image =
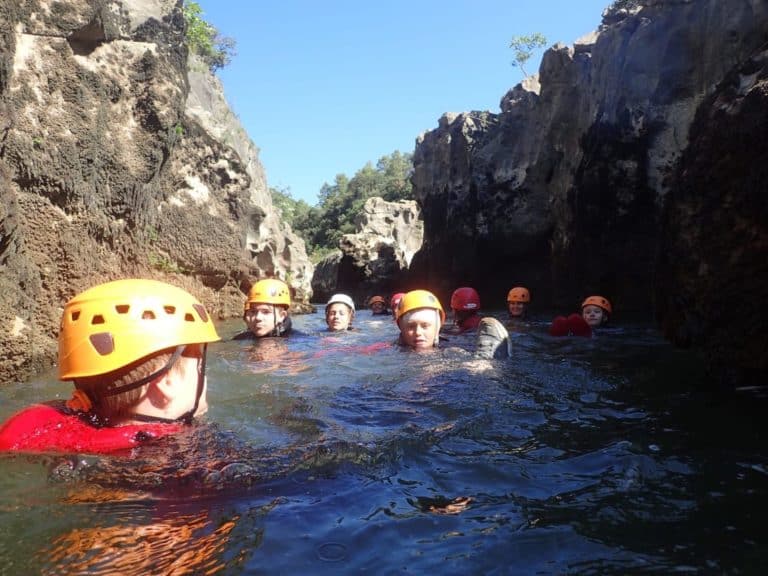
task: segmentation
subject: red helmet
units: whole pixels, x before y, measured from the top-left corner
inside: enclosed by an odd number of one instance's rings
[[[390,300],[390,308],[394,311],[397,306],[397,305],[402,297],[406,294],[404,293],[397,293],[393,294]]]
[[[450,307],[454,310],[475,311],[480,310],[480,299],[476,289],[469,287],[462,287],[455,290],[452,295],[450,303]]]

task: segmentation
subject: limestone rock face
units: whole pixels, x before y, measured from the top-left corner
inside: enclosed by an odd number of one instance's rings
[[[706,138],[703,125],[694,131],[694,118],[715,114],[712,99],[723,83],[740,77],[739,89],[760,92],[755,75],[768,37],[768,4],[762,0],[700,0],[695,2],[639,1],[616,4],[604,14],[601,28],[570,47],[556,45],[544,54],[538,77],[514,88],[502,98],[500,113],[476,112],[444,115],[436,129],[421,136],[414,154],[414,192],[422,209],[425,228],[424,246],[412,262],[413,281],[433,288],[445,299],[459,283],[476,285],[485,301],[495,297],[500,307],[510,285],[523,284],[532,289],[534,308],[572,311],[587,293],[603,293],[613,300],[617,321],[634,313],[648,318],[661,297],[660,321],[667,325],[672,308],[655,280],[662,274],[689,292],[672,323],[675,333],[693,300],[703,297],[703,284],[692,279],[704,269],[725,284],[738,285],[741,271],[724,264],[743,249],[744,237],[723,225],[712,229],[720,234],[717,241],[701,231],[687,211],[712,217],[733,197],[745,214],[763,214],[755,194],[726,194],[725,186],[707,195],[709,203],[697,201],[689,183],[709,177],[691,172],[705,168],[689,156],[699,145],[693,138]],[[753,175],[764,162],[763,145],[754,145],[751,149],[739,148],[743,164]],[[695,237],[703,248],[677,262],[661,257],[671,251],[677,253]],[[727,182],[730,153],[720,145],[717,165]],[[755,121],[752,134],[756,141],[764,144],[764,126]],[[749,281],[764,288],[768,276],[764,274]],[[751,242],[766,230],[754,222]],[[667,227],[682,224],[693,227],[677,234]],[[701,342],[710,338],[701,327]],[[744,117],[755,120],[755,111]]]
[[[130,0],[106,3],[95,0],[18,2],[0,1],[0,195],[3,201],[0,210],[0,321],[11,330],[0,332],[0,381],[24,378],[55,360],[58,323],[63,305],[71,296],[98,282],[131,276],[163,279],[194,292],[218,318],[241,314],[244,290],[253,278],[272,274],[291,279],[299,298],[309,298],[311,269],[301,242],[277,222],[256,149],[234,120],[220,123],[227,113],[223,98],[208,72],[189,73],[180,8],[176,0]]]
[[[330,255],[318,265],[312,284],[316,301],[321,302],[337,291],[346,293],[362,304],[374,293],[389,294],[400,289],[394,283],[406,274],[414,254],[422,246],[423,228],[417,204],[413,201],[388,202],[378,197],[367,199],[357,226],[359,231],[354,234],[345,234],[340,241],[340,251]]]

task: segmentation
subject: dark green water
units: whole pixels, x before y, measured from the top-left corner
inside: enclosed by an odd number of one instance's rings
[[[389,346],[374,352],[365,346],[395,340],[394,322],[360,311],[357,331],[336,337],[323,332],[322,316],[297,316],[296,327],[311,334],[303,338],[255,343],[229,342],[214,345],[209,354],[209,411],[204,424],[167,443],[140,449],[132,460],[83,456],[0,456],[0,568],[3,574],[359,574],[764,574],[768,568],[768,539],[761,513],[768,509],[768,460],[763,419],[768,396],[760,387],[727,393],[694,392],[702,377],[698,359],[669,347],[648,326],[625,326],[591,340],[549,338],[544,322],[514,335],[515,356],[507,361],[476,361],[456,347],[471,346],[470,339],[454,338],[450,347],[431,354],[404,353]],[[70,386],[49,375],[1,390],[0,419],[34,401],[69,397]],[[241,330],[240,322],[220,326],[223,337]]]

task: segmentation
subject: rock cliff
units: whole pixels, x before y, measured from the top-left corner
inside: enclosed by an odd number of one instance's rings
[[[367,199],[357,225],[358,233],[343,235],[340,242],[340,250],[331,254],[317,265],[312,282],[316,302],[326,301],[334,291],[348,293],[358,303],[363,304],[374,294],[387,295],[402,289],[398,283],[406,274],[413,257],[422,244],[423,228],[418,207],[415,201],[388,202],[378,197]]]
[[[668,336],[680,344],[696,344],[706,351],[715,374],[723,376],[729,353],[739,348],[738,365],[728,369],[727,381],[740,382],[765,369],[766,331],[766,252],[765,183],[766,147],[765,52],[768,39],[768,4],[763,0],[641,0],[615,3],[604,13],[600,29],[569,47],[558,45],[544,53],[538,77],[504,95],[500,113],[474,112],[442,116],[438,128],[421,136],[414,153],[414,188],[425,222],[424,246],[411,263],[414,279],[437,290],[445,299],[456,284],[476,284],[485,299],[497,298],[501,306],[507,289],[517,283],[530,286],[538,309],[573,310],[586,293],[602,293],[613,299],[617,319],[639,313],[648,318],[654,309]],[[734,316],[727,303],[739,302]]]
[[[301,240],[279,224],[273,210],[258,152],[228,109],[215,79],[201,65],[190,62],[183,42],[184,22],[176,0],[41,0],[26,2],[3,0],[0,4],[0,263],[0,322],[6,327],[1,336],[0,380],[21,379],[51,363],[55,357],[58,322],[64,301],[98,281],[130,276],[155,277],[183,286],[201,298],[217,317],[240,315],[244,291],[253,278],[270,274],[290,279],[299,299],[309,299],[312,269]]]

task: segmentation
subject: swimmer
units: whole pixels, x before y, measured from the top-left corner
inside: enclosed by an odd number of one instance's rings
[[[530,302],[531,299],[529,290],[525,287],[517,286],[509,290],[507,297],[507,307],[509,319],[510,322],[524,320],[527,315]]]
[[[411,348],[418,351],[428,350],[438,346],[440,328],[445,321],[445,313],[438,299],[430,292],[426,290],[414,290],[407,293],[401,298],[396,311],[396,318],[400,333],[397,343],[401,346]]]
[[[401,292],[393,294],[390,300],[390,309],[396,321],[396,310],[399,302],[406,293]]]
[[[453,334],[460,334],[476,330],[480,322],[481,318],[479,314],[480,306],[480,300],[479,295],[475,289],[470,287],[462,287],[456,289],[451,296],[450,307],[452,311],[454,322],[453,326],[447,330]]]
[[[276,279],[264,279],[256,282],[250,289],[244,307],[243,319],[247,327],[246,330],[234,336],[233,340],[253,339],[274,336],[286,337],[292,332],[292,325],[289,313],[290,302],[290,290],[284,282]]]
[[[567,317],[559,316],[554,319],[550,329],[551,336],[566,336],[570,335],[586,337],[591,337],[594,330],[603,326],[608,322],[609,315],[612,313],[612,307],[608,299],[602,296],[594,295],[586,298],[581,305],[582,311],[581,315],[574,313]]]
[[[352,298],[345,294],[334,294],[327,303],[325,309],[325,318],[329,331],[344,331],[354,329],[351,325],[355,315],[355,306]]]
[[[424,290],[415,290],[405,294],[397,307],[397,319],[400,332],[397,344],[404,347],[409,347],[418,351],[429,350],[438,347],[440,328],[445,321],[445,314],[439,301],[431,292]],[[511,344],[507,330],[498,320],[492,317],[484,317],[479,320],[475,341],[476,345],[474,354],[477,359],[508,358],[511,354]]]
[[[125,451],[157,438],[178,433],[207,411],[205,370],[207,345],[220,339],[204,306],[186,291],[163,282],[129,278],[97,285],[74,297],[65,305],[59,336],[58,376],[61,381],[73,381],[75,388],[71,399],[30,406],[17,413],[0,426],[0,451],[104,454]]]
[[[371,297],[369,301],[369,306],[372,312],[372,315],[383,315],[388,314],[386,307],[386,301],[382,296],[376,295]]]

